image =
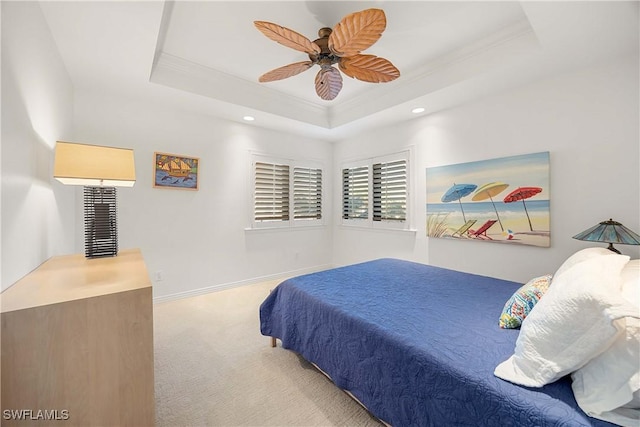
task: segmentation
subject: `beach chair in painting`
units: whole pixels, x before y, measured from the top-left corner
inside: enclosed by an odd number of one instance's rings
[[[497,222],[497,220],[488,220],[477,230],[469,230],[468,234],[471,237],[482,239],[486,239],[493,240],[492,238],[487,235],[487,230]]]
[[[454,237],[458,234],[462,238],[468,231],[477,221],[478,220],[468,220],[468,221],[450,236]]]

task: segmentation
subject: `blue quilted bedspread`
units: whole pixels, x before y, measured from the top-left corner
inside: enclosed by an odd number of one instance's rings
[[[260,306],[261,333],[281,339],[284,348],[292,349],[327,373],[338,386],[353,393],[376,417],[394,426],[609,426],[611,424],[588,417],[579,408],[574,400],[568,376],[540,389],[521,387],[496,378],[493,374],[495,366],[512,355],[519,330],[499,329],[498,320],[504,304],[521,284],[507,281],[394,259],[382,259],[293,278],[282,282]]]

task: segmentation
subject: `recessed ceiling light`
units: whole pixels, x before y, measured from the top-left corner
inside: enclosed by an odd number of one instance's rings
[[[425,108],[421,107],[418,107],[411,110],[411,112],[415,114],[421,113],[425,111]]]
[[[248,121],[253,121],[256,119],[252,116],[248,116],[248,115],[243,117],[243,120]]]

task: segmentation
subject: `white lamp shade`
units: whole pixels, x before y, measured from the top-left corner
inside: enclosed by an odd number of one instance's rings
[[[132,187],[135,183],[135,167],[133,150],[127,149],[57,141],[55,149],[54,172],[54,178],[66,185],[125,187]]]

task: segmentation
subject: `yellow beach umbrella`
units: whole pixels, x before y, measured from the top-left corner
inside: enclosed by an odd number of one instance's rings
[[[488,198],[490,199],[493,205],[499,223],[503,232],[504,229],[500,219],[494,202],[493,197],[497,195],[506,189],[510,185],[500,182],[492,182],[484,185],[478,188],[475,192],[474,196],[472,197],[472,201],[480,201],[485,200]]]

